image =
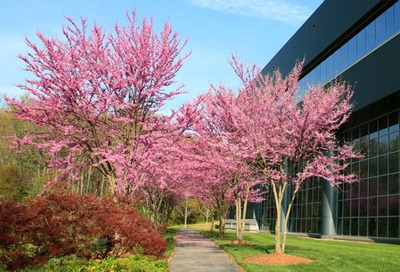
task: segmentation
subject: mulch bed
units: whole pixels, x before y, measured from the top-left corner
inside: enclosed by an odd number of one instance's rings
[[[237,240],[235,240],[235,241],[227,243],[225,244],[234,245],[241,245],[252,246],[256,246],[258,245],[250,242],[245,241],[241,241],[241,242]]]
[[[284,254],[274,253],[270,254],[265,254],[257,256],[242,259],[243,262],[259,264],[263,264],[279,266],[289,265],[302,264],[308,264],[314,262],[310,259],[296,256]]]

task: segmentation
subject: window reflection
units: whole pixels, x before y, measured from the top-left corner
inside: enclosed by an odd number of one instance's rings
[[[400,206],[399,202],[400,198],[400,177],[399,124],[398,112],[397,110],[390,113],[355,127],[350,127],[341,134],[354,145],[360,143],[360,147],[362,151],[366,156],[365,158],[355,161],[350,164],[350,172],[357,173],[361,179],[360,183],[344,184],[341,188],[338,198],[339,199],[337,229],[338,234],[343,235],[352,235],[378,237],[394,237],[399,238],[400,232],[399,226]]]
[[[306,89],[308,85],[325,84],[334,78],[345,70],[391,37],[399,31],[400,31],[400,3],[396,1],[396,3],[363,29],[351,39],[320,64],[299,82],[302,91]]]

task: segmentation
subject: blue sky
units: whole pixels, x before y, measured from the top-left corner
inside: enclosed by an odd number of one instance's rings
[[[138,17],[153,17],[156,28],[160,29],[164,21],[169,20],[173,28],[180,33],[181,37],[189,39],[186,49],[192,52],[176,79],[181,84],[185,84],[186,94],[180,96],[167,104],[166,108],[176,108],[184,102],[191,100],[198,94],[206,91],[210,83],[217,84],[221,83],[234,88],[238,85],[238,81],[228,64],[231,53],[235,54],[246,63],[255,62],[263,67],[296,31],[311,13],[321,4],[323,0],[135,0],[115,0],[111,1],[103,0],[65,0],[61,1],[47,0],[1,0],[0,14],[0,93],[10,96],[20,96],[23,92],[14,85],[22,82],[31,75],[22,71],[24,65],[16,56],[28,51],[24,41],[25,37],[34,40],[37,30],[48,36],[54,36],[62,38],[61,28],[66,22],[65,15],[79,21],[80,16],[101,24],[109,31],[116,22],[122,24],[126,23],[125,12],[136,8]]]

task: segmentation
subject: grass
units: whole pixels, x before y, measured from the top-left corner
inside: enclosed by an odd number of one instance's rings
[[[211,222],[207,223],[203,222],[202,223],[188,224],[187,223],[187,228],[199,230],[210,230],[211,226]],[[185,228],[184,224],[180,224],[182,225],[175,225],[170,228],[177,229],[181,229]],[[218,222],[214,222],[214,229],[217,224],[218,226]]]
[[[167,258],[171,257],[171,255],[175,249],[174,236],[176,233],[178,229],[174,228],[167,228],[166,232],[164,236],[165,240],[166,238],[167,245],[167,249],[165,253],[165,255]]]
[[[200,230],[203,235],[211,239],[227,252],[247,271],[252,272],[265,271],[274,272],[305,271],[309,272],[316,271],[330,271],[334,272],[345,271],[399,271],[400,263],[400,246],[396,245],[373,243],[346,242],[342,241],[330,241],[314,239],[294,237],[288,237],[286,249],[286,253],[297,256],[304,257],[314,260],[314,262],[310,264],[283,266],[277,266],[250,264],[242,262],[243,258],[274,252],[274,236],[270,234],[258,233],[245,233],[244,237],[246,241],[250,242],[257,245],[252,246],[227,244],[235,239],[235,233],[227,230],[225,239],[219,238],[217,233],[212,233]]]

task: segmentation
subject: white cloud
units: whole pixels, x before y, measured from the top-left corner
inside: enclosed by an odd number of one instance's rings
[[[305,6],[288,3],[282,0],[189,0],[194,4],[201,7],[223,12],[245,16],[252,16],[281,21],[290,24],[298,24],[303,22],[312,14],[309,8]]]

